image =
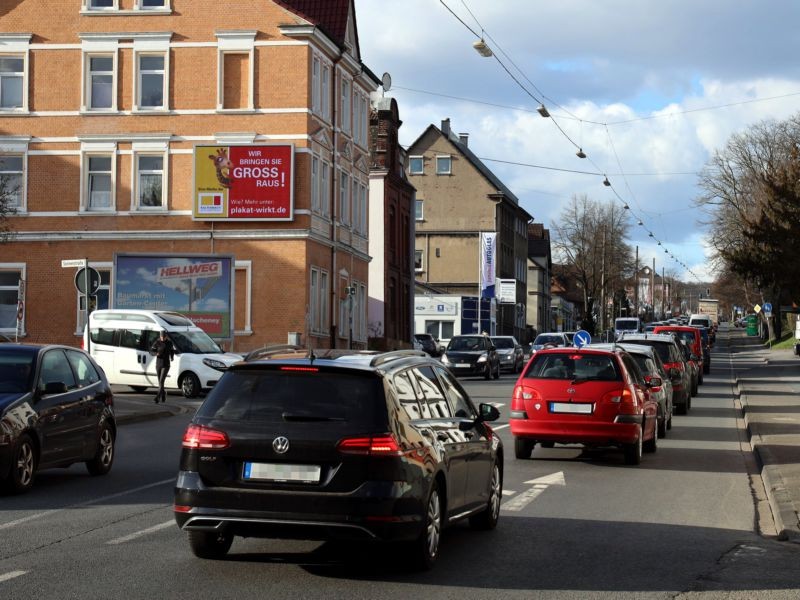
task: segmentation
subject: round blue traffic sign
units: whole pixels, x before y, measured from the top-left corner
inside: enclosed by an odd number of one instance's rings
[[[581,330],[576,332],[573,338],[573,342],[576,347],[581,348],[591,344],[591,336],[586,330]]]

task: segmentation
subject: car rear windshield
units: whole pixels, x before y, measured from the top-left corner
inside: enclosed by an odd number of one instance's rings
[[[533,345],[555,344],[559,345],[563,345],[564,341],[563,337],[559,335],[551,335],[544,334],[537,336]]]
[[[629,343],[653,347],[657,352],[663,363],[669,363],[673,362],[670,352],[670,342],[660,342],[652,340],[627,340],[626,338],[625,343]]]
[[[524,378],[612,381],[616,381],[620,379],[615,357],[611,355],[592,355],[575,353],[573,354],[560,353],[556,354],[537,354],[525,373]]]
[[[212,389],[196,415],[217,420],[247,421],[277,424],[296,422],[336,424],[346,431],[371,431],[380,417],[386,423],[386,410],[381,379],[371,374],[358,374],[327,371],[286,371],[275,369],[243,369],[228,371]]]
[[[497,349],[511,349],[515,348],[514,340],[507,338],[492,338],[493,343]]]
[[[482,336],[469,336],[467,337],[458,337],[452,338],[448,346],[448,350],[453,351],[469,351],[486,350],[486,344]]]

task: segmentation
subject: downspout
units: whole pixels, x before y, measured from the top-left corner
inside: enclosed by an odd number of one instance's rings
[[[333,146],[332,155],[331,175],[330,179],[331,185],[330,195],[331,199],[331,229],[330,233],[331,241],[331,302],[329,302],[330,342],[330,348],[336,348],[337,337],[338,293],[337,247],[338,243],[336,226],[337,216],[337,190],[341,183],[337,174],[336,163],[337,165],[338,138],[336,122],[337,74],[336,68],[342,59],[342,52],[340,48],[340,54],[333,62],[331,73],[331,114],[332,142]]]

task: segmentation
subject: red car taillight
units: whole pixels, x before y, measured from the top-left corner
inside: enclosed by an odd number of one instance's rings
[[[682,372],[686,371],[685,370],[685,366],[683,362],[675,362],[673,363],[664,363],[664,367],[668,370],[672,368],[675,368]]]
[[[654,386],[649,389],[653,392],[658,392],[661,390],[661,386]],[[649,384],[652,380],[652,376],[650,375],[646,375],[645,377],[645,381]]]
[[[540,400],[541,397],[538,391],[523,384],[517,384],[513,392],[511,404],[511,410],[524,410],[526,401],[534,400]]]
[[[602,399],[604,402],[608,402],[620,404],[631,404],[635,402],[633,396],[628,388],[623,388],[625,389],[616,390],[609,392],[603,395]]]
[[[337,450],[342,453],[347,454],[354,454],[374,456],[376,455],[391,456],[398,456],[402,454],[400,447],[393,435],[387,434],[387,435],[344,438],[337,445]]]
[[[189,425],[186,430],[183,437],[182,444],[183,448],[196,449],[224,449],[229,447],[230,443],[228,435],[225,432],[199,425]]]

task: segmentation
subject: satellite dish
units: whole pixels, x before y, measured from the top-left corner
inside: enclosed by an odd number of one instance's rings
[[[392,82],[391,75],[387,72],[385,72],[382,77],[382,85],[384,92],[389,91],[391,88]]]

